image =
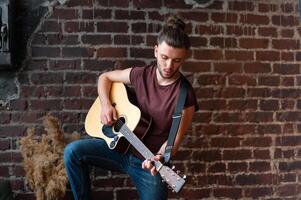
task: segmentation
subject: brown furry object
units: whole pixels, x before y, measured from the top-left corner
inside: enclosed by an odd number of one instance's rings
[[[23,164],[26,174],[26,178],[28,182],[30,187],[34,190],[36,194],[37,200],[52,200],[65,196],[67,182],[68,182],[63,159],[64,148],[66,144],[72,141],[80,138],[80,135],[76,133],[72,134],[65,134],[59,126],[58,120],[51,116],[46,116],[43,121],[43,124],[47,133],[48,134],[43,134],[41,138],[37,138],[34,136],[35,131],[32,127],[27,130],[27,136],[23,137],[20,142],[21,144],[21,152],[24,160]]]

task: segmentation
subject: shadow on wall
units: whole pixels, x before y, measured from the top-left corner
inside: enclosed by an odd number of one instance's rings
[[[31,35],[34,31],[39,23],[41,19],[49,10],[51,6],[58,2],[62,4],[66,2],[66,0],[54,0],[50,1],[44,0],[10,0],[9,3],[13,7],[11,15],[11,24],[13,25],[11,35],[11,44],[12,66],[0,66],[0,110],[4,109],[5,107],[9,107],[9,102],[14,99],[18,98],[19,83],[17,78],[18,72],[23,66],[25,60],[27,56],[27,44]],[[4,2],[0,0],[0,4]]]

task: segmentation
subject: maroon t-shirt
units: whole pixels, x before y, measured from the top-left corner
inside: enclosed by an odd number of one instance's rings
[[[156,71],[157,67],[155,64],[151,66],[141,67],[135,67],[131,69],[130,76],[130,80],[133,87],[135,91],[137,98],[137,106],[140,108],[141,112],[145,113],[152,118],[152,124],[149,130],[146,135],[142,140],[145,145],[155,154],[157,153],[164,142],[168,139],[169,131],[171,127],[172,121],[172,116],[175,110],[175,107],[177,102],[180,89],[181,83],[185,78],[182,74],[175,82],[169,85],[163,86],[158,83],[156,75]],[[191,85],[189,84],[187,95],[184,107],[189,107],[194,105],[198,108],[196,97],[193,89]],[[131,151],[135,154],[138,154],[134,151]]]

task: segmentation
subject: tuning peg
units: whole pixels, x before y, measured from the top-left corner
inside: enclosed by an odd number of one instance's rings
[[[173,193],[175,193],[175,190],[172,190]]]
[[[175,168],[174,164],[171,169],[174,170]]]
[[[165,183],[165,180],[163,178],[161,182],[164,183]]]
[[[183,177],[184,181],[187,177],[185,174]]]

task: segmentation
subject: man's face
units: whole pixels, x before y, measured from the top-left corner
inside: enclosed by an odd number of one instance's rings
[[[187,54],[187,50],[184,48],[176,48],[169,46],[166,42],[162,42],[161,44],[155,46],[155,56],[157,60],[158,69],[160,74],[162,78],[167,79],[172,79],[178,72],[180,67],[184,62],[186,58]]]

